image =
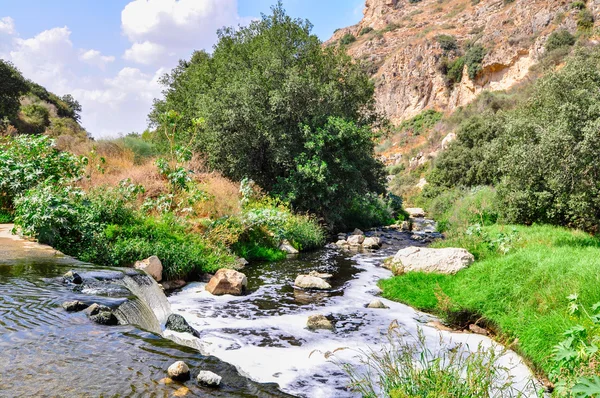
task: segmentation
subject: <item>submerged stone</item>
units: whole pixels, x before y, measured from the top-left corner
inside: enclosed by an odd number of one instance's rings
[[[118,325],[118,320],[109,307],[95,303],[88,307],[86,311],[89,319],[96,323],[103,325],[112,325],[110,326]]]
[[[77,273],[75,271],[71,270],[63,275],[63,283],[82,284],[83,280],[81,276]]]
[[[307,327],[312,330],[322,329],[329,330],[333,330],[333,325],[331,321],[324,316],[322,315],[310,315],[307,321]]]
[[[381,301],[377,299],[375,299],[368,304],[367,308],[374,309],[385,309],[389,308]]]

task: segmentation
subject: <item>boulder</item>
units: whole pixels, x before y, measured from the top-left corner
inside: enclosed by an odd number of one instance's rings
[[[411,231],[412,227],[412,223],[410,221],[406,220],[401,223],[401,229],[404,231]]]
[[[62,306],[67,312],[76,312],[81,311],[89,307],[88,306],[88,305],[80,301],[76,300],[74,301],[68,301],[63,303]]]
[[[236,270],[242,269],[247,265],[250,263],[245,259],[246,258],[240,257],[236,259],[235,268]]]
[[[279,247],[279,250],[281,250],[287,253],[288,254],[297,254],[300,252],[292,246],[288,240],[283,240],[283,241]]]
[[[348,242],[345,240],[339,240],[334,244],[339,247],[343,247],[348,245]]]
[[[63,275],[63,283],[82,284],[83,280],[81,276],[77,273],[75,271],[71,270],[72,271],[69,271]]]
[[[332,274],[324,273],[320,273],[316,271],[310,271],[308,275],[314,277],[320,278],[325,280],[330,279],[334,276]]]
[[[421,208],[407,208],[404,210],[408,213],[410,217],[417,218],[425,217],[425,211]]]
[[[353,235],[364,235],[364,232],[357,228],[350,234]]]
[[[85,310],[90,320],[96,323],[103,325],[118,325],[118,321],[110,308],[106,306],[94,303]]]
[[[241,295],[247,286],[247,278],[243,273],[229,269],[219,269],[207,284],[205,289],[210,293],[214,295],[223,295],[227,294],[236,295]]]
[[[376,249],[380,247],[381,246],[381,242],[380,238],[376,237],[366,237],[362,244],[364,248],[369,249]]]
[[[469,330],[474,333],[477,334],[483,335],[487,335],[489,334],[488,330],[485,329],[477,325],[473,324],[469,324]]]
[[[315,276],[305,275],[298,275],[294,283],[295,286],[300,288],[307,289],[315,289],[324,290],[331,289],[331,285],[321,278]]]
[[[349,245],[354,246],[359,246],[364,242],[365,238],[365,236],[363,235],[352,235],[348,237],[347,242]]]
[[[222,377],[212,372],[204,370],[203,370],[201,371],[200,371],[197,377],[197,382],[200,384],[205,385],[211,387],[215,387],[219,386],[222,379]]]
[[[324,329],[329,330],[333,330],[333,325],[331,321],[324,316],[322,315],[310,315],[307,321],[307,327],[311,330]]]
[[[134,266],[135,269],[143,270],[145,272],[149,275],[153,277],[159,283],[162,279],[163,266],[160,260],[157,256],[152,256],[148,258],[141,261],[137,261]]]
[[[168,374],[171,379],[179,381],[187,381],[190,377],[190,372],[189,368],[185,362],[181,361],[177,361],[168,367]]]
[[[457,136],[456,135],[455,133],[450,133],[442,140],[441,145],[441,149],[444,150],[448,148],[450,143],[455,140]]]
[[[389,308],[379,300],[377,299],[376,299],[372,301],[367,305],[367,308],[376,309],[385,309]]]
[[[162,286],[165,291],[168,291],[182,288],[183,287],[187,284],[184,280],[174,280],[170,281],[165,281],[161,283]]]
[[[176,314],[170,314],[165,325],[165,328],[174,331],[182,333],[189,333],[195,336],[195,337],[199,337],[199,333],[193,328],[189,325],[183,316]]]
[[[474,256],[466,250],[461,248],[424,248],[411,246],[398,251],[391,262],[391,267],[395,274],[414,271],[449,274],[453,274],[471,265],[474,261]]]

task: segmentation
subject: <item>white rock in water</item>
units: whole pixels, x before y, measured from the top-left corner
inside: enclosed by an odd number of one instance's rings
[[[190,375],[190,370],[186,363],[182,361],[177,361],[168,367],[168,374],[171,379],[180,381],[189,379]]]
[[[197,382],[204,385],[212,387],[216,387],[219,386],[222,379],[222,377],[212,372],[203,370],[204,371],[200,371],[197,377]]]
[[[229,269],[219,269],[206,285],[205,290],[214,295],[223,295],[227,294],[236,295],[241,295],[247,286],[247,278],[244,273]]]
[[[159,283],[162,279],[163,266],[160,260],[157,256],[152,256],[148,258],[141,261],[137,261],[134,266],[135,270],[136,269],[142,270],[154,278]]]
[[[408,216],[416,218],[421,217],[425,217],[425,211],[421,208],[407,208],[405,209],[404,210],[410,215]]]
[[[372,301],[368,304],[367,308],[376,309],[385,309],[389,308],[379,300],[377,299],[376,299]]]
[[[461,270],[466,268],[474,262],[474,256],[466,250],[461,248],[424,248],[412,246],[399,250],[392,260],[392,267],[405,272],[416,271],[434,273],[453,274]]]
[[[380,247],[381,246],[381,242],[380,238],[376,237],[367,237],[363,242],[362,244],[364,248],[371,249],[375,249]]]
[[[330,279],[334,276],[332,274],[324,273],[320,273],[316,271],[310,271],[308,275],[314,277],[320,278],[326,280],[326,279]]]
[[[347,243],[352,246],[357,246],[361,245],[364,241],[365,240],[365,236],[363,235],[350,235],[352,236],[348,237]]]
[[[356,228],[352,233],[351,235],[364,235],[363,231],[359,230],[361,229]]]
[[[289,242],[288,240],[284,240],[279,247],[279,250],[281,250],[287,253],[288,254],[297,254],[300,252],[292,246]]]
[[[331,289],[331,285],[321,278],[315,276],[305,275],[298,275],[293,284],[297,287],[307,289],[318,289],[322,290]]]

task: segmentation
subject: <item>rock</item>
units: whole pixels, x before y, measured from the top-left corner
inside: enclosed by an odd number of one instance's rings
[[[376,309],[385,309],[389,308],[379,300],[377,299],[375,299],[368,304],[367,308]]]
[[[341,247],[347,246],[348,244],[349,243],[345,240],[339,240],[336,242],[336,246]]]
[[[240,257],[236,259],[236,262],[235,269],[239,270],[244,268],[245,266],[249,264],[249,263],[245,258],[241,257]]]
[[[81,276],[77,273],[76,272],[71,270],[63,275],[63,283],[82,284],[83,280]]]
[[[404,231],[411,231],[412,227],[412,225],[410,221],[403,221],[400,228]]]
[[[298,275],[294,283],[295,286],[300,288],[307,289],[315,289],[324,290],[331,289],[331,285],[321,278],[313,276],[307,275]]]
[[[308,275],[314,277],[320,278],[325,280],[330,279],[334,276],[332,274],[324,273],[320,273],[316,271],[310,271]]]
[[[350,234],[355,236],[358,235],[364,235],[363,231],[361,231],[361,230],[357,228]]]
[[[222,379],[222,377],[214,373],[209,371],[203,370],[204,371],[200,371],[197,377],[197,382],[200,384],[205,385],[211,387],[215,387],[219,386]]]
[[[415,187],[422,190],[428,183],[426,179],[424,178],[420,178],[419,182],[415,185]]]
[[[322,315],[310,315],[307,322],[307,327],[311,330],[324,329],[329,330],[333,330],[333,325],[329,319]]]
[[[76,300],[74,301],[68,301],[63,303],[62,306],[67,312],[76,312],[81,311],[89,307],[88,306],[88,305],[80,301]]]
[[[143,270],[145,272],[149,275],[153,277],[159,283],[162,279],[163,266],[160,260],[157,256],[152,256],[148,258],[141,261],[137,261],[134,266],[135,269]]]
[[[453,332],[454,330],[441,323],[440,321],[436,320],[435,320],[427,323],[427,326],[430,326],[435,328],[439,330]]]
[[[189,368],[185,362],[181,361],[177,361],[168,367],[168,374],[171,379],[179,381],[187,381],[190,377],[190,372]]]
[[[300,252],[292,246],[289,242],[288,240],[284,240],[279,247],[279,250],[281,250],[287,253],[288,254],[297,254]]]
[[[474,324],[469,324],[469,330],[474,333],[482,335],[487,335],[489,334],[488,330],[485,329]]]
[[[90,320],[96,323],[103,325],[118,325],[118,321],[110,308],[106,306],[94,303],[85,310]]]
[[[441,145],[442,150],[446,150],[449,146],[450,143],[455,140],[457,136],[456,135],[455,133],[450,133],[442,140]]]
[[[190,391],[189,387],[183,386],[174,391],[173,393],[173,397],[183,397],[187,395]]]
[[[369,249],[376,249],[380,247],[381,246],[381,242],[380,238],[376,237],[366,237],[362,244],[364,248]]]
[[[409,214],[410,217],[417,218],[421,217],[419,218],[425,217],[425,211],[421,208],[405,208],[407,209],[403,209]]]
[[[219,269],[207,284],[205,289],[210,293],[214,295],[223,295],[227,294],[236,295],[241,295],[244,291],[247,285],[247,278],[243,273],[229,269]]]
[[[352,235],[347,239],[347,243],[352,246],[359,246],[364,242],[365,238],[365,236],[363,235]]]
[[[165,291],[168,291],[182,288],[183,287],[187,284],[184,280],[174,280],[170,281],[165,281],[161,283],[162,286]]]
[[[392,267],[396,267],[404,272],[416,271],[449,274],[453,274],[467,267],[474,262],[474,256],[466,250],[461,248],[423,248],[411,246],[398,251],[391,263]]]
[[[341,234],[343,233],[339,234],[338,233],[337,238],[338,240],[342,240],[345,241],[347,237],[346,234]]]
[[[165,325],[165,328],[174,331],[182,333],[189,333],[195,336],[195,337],[199,337],[199,333],[193,328],[188,324],[184,317],[178,314],[170,314]]]

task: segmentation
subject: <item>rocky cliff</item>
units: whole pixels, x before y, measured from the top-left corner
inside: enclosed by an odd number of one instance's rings
[[[482,91],[508,89],[528,78],[529,68],[543,56],[548,35],[557,30],[567,30],[574,34],[581,29],[582,12],[591,15],[597,29],[600,18],[600,0],[575,1],[569,0],[366,0],[363,19],[356,25],[338,30],[327,43],[342,42],[348,43],[348,52],[354,57],[363,61],[375,78],[378,108],[396,123],[416,115],[426,109],[450,111],[471,101]],[[475,56],[473,71],[461,63],[475,45],[481,49],[483,58]],[[452,82],[448,69],[457,66],[464,70]],[[593,32],[589,25],[585,31]]]

